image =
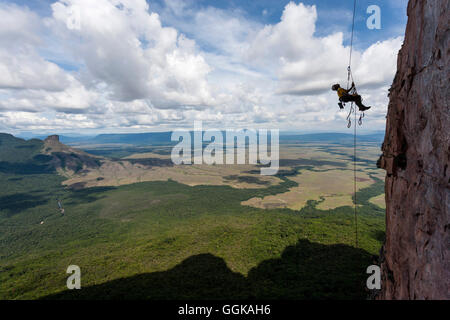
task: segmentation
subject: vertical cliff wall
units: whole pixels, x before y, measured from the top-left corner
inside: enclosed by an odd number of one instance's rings
[[[410,0],[408,7],[408,21],[404,44],[399,54],[397,73],[390,92],[390,102],[388,112],[386,134],[381,161],[381,165],[387,172],[386,185],[387,223],[386,240],[382,256],[382,272],[383,282],[381,299],[450,299],[450,226],[449,222],[450,200],[450,103],[449,83],[450,77],[449,40],[449,0]]]

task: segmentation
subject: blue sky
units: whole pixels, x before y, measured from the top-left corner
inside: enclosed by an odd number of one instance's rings
[[[0,78],[0,131],[67,132],[127,132],[160,131],[192,126],[194,120],[203,120],[206,127],[249,127],[304,131],[341,131],[346,115],[336,109],[336,98],[329,88],[336,81],[345,82],[352,17],[353,1],[312,0],[294,1],[157,0],[153,1],[133,0],[107,0],[27,1],[0,1],[0,57],[0,68],[6,70]],[[406,0],[357,0],[354,48],[354,74],[366,102],[374,107],[367,120],[367,130],[383,130],[387,104],[387,91],[395,73],[396,54],[401,45],[406,24]],[[381,30],[370,30],[366,27],[367,9],[371,4],[381,7]],[[69,28],[67,22],[74,9],[78,12],[81,23],[79,29]]]
[[[381,41],[390,37],[396,36],[404,30],[407,21],[406,10],[408,0],[357,0],[356,20],[355,34],[357,38],[355,44],[357,47],[364,48],[377,41]],[[264,24],[273,24],[278,23],[285,6],[290,1],[266,0],[191,0],[190,3],[196,8],[214,7],[229,11],[238,10],[248,18]],[[353,7],[353,0],[345,0],[337,2],[336,0],[303,0],[302,3],[309,5],[316,5],[318,13],[317,31],[318,35],[324,35],[337,29],[350,33]],[[13,1],[8,1],[22,6],[26,6],[43,16],[51,16],[52,12],[50,6],[55,1],[49,0],[17,0]],[[366,28],[365,20],[369,15],[366,11],[370,5],[377,5],[381,8],[382,14],[382,29],[374,31]],[[166,5],[164,0],[147,1],[153,11],[161,12]]]
[[[407,0],[357,0],[355,32],[357,39],[355,42],[356,47],[364,48],[368,47],[371,43],[384,40],[389,37],[398,36],[399,32],[404,29],[407,19],[406,12]],[[227,10],[239,10],[250,19],[266,24],[274,24],[279,22],[282,13],[286,5],[289,1],[265,0],[242,0],[238,1],[234,0],[230,1],[218,0],[193,0],[195,7],[202,8],[210,6]],[[307,5],[316,5],[318,12],[317,34],[322,36],[338,29],[350,34],[353,10],[353,0],[345,0],[341,1],[331,0],[305,0],[301,2]],[[382,16],[382,29],[374,31],[366,29],[366,19],[369,15],[366,11],[370,5],[377,5],[381,8]],[[164,4],[164,0],[158,0],[153,3],[157,6],[155,11],[160,11]]]

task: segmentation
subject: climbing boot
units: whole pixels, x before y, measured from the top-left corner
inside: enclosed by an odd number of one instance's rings
[[[363,106],[365,107],[361,107],[360,106],[359,111],[363,112],[368,110],[372,107],[367,107]]]

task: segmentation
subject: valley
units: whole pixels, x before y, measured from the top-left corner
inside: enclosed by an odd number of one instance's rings
[[[244,165],[234,166],[172,166],[167,150],[171,147],[158,141],[153,144],[136,146],[98,143],[72,147],[62,144],[53,137],[50,141],[18,139],[8,135],[0,135],[0,182],[4,187],[0,191],[0,299],[216,299],[235,298],[325,299],[329,298],[364,299],[365,269],[377,255],[384,239],[383,174],[376,166],[380,143],[370,140],[361,142],[357,164],[358,190],[359,248],[355,248],[353,201],[352,147],[345,141],[334,141],[327,137],[282,138],[280,150],[280,170],[276,176],[261,177],[257,166]],[[72,264],[80,266],[82,273],[82,291],[67,291],[65,269]],[[57,198],[61,201],[65,210],[64,216],[58,211]]]

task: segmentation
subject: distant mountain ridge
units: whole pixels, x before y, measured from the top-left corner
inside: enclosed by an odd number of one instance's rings
[[[161,144],[170,144],[172,132],[154,132],[154,133],[120,134],[101,134],[91,139],[82,141],[86,143],[92,142],[96,144],[118,143],[138,145]]]
[[[169,145],[177,143],[171,141],[172,132],[151,132],[147,133],[135,133],[113,134],[102,134],[90,137],[78,137],[60,136],[60,142],[70,145],[90,145],[119,144],[123,144],[139,146],[158,145]],[[280,143],[299,142],[309,142],[345,143],[343,144],[353,143],[353,134],[343,133],[316,133],[306,134],[286,133],[280,132]],[[384,133],[380,132],[381,133],[374,133],[357,136],[357,141],[362,142],[382,143],[384,139]]]
[[[114,134],[101,134],[94,136],[75,136],[59,135],[59,142],[70,145],[87,144],[85,145],[104,144],[124,144],[135,145],[170,144],[172,132],[154,132],[152,133],[136,133]],[[38,139],[44,140],[48,136],[39,136]]]
[[[280,141],[283,142],[293,141],[304,142],[317,142],[340,143],[353,143],[354,139],[354,135],[345,133],[316,133],[314,134],[284,135],[280,136]],[[381,144],[384,139],[384,133],[371,133],[373,134],[361,135],[357,135],[357,142],[372,142]]]
[[[157,145],[164,146],[173,145],[177,143],[171,141],[172,132],[150,132],[148,133],[135,133],[113,134],[101,134],[96,136],[86,137],[87,136],[80,137],[58,136],[58,140],[64,144],[73,146],[82,145],[96,145],[117,144],[139,146],[144,146]],[[300,134],[290,133],[286,134],[280,133],[280,143],[292,143],[296,142],[311,143],[324,143],[353,144],[354,138],[353,134],[343,133],[322,133]],[[384,139],[384,132],[361,135],[357,135],[357,142],[362,143],[382,143]],[[26,140],[15,137],[9,134],[0,133],[0,136],[12,138],[30,142],[34,140],[41,141],[37,139]],[[45,141],[48,137],[40,137],[40,139]]]

